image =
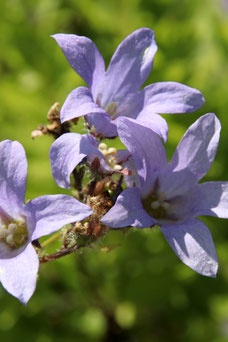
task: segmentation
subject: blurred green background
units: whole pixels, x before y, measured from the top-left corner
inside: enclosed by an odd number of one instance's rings
[[[0,6],[0,140],[7,139],[19,140],[25,147],[29,163],[27,198],[33,198],[40,195],[65,192],[56,186],[51,176],[48,153],[52,138],[44,137],[32,141],[29,134],[40,123],[46,123],[46,114],[50,106],[58,100],[62,105],[69,91],[84,83],[69,66],[57,45],[49,36],[57,32],[70,33],[87,36],[94,40],[105,59],[107,64],[120,41],[133,31],[144,26],[152,28],[155,32],[158,47],[153,70],[146,83],[161,81],[178,81],[201,90],[206,99],[206,105],[195,114],[165,116],[170,126],[167,148],[169,157],[186,128],[202,114],[214,111],[221,120],[222,128],[220,145],[215,162],[205,180],[228,180],[227,170],[228,165],[228,6],[225,0],[36,0],[2,0]],[[41,266],[36,292],[26,307],[0,288],[0,340],[9,342],[17,340],[40,342],[52,342],[143,341],[228,342],[228,235],[227,222],[214,218],[205,220],[213,235],[219,256],[220,266],[217,279],[211,279],[198,275],[179,261],[159,231],[143,230],[133,230],[126,234],[116,231],[111,233],[96,246],[78,255],[73,255]],[[106,243],[111,247],[109,253],[105,252]]]

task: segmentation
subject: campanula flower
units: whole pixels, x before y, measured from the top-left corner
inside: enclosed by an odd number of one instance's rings
[[[88,206],[79,202],[71,196],[63,195],[50,195],[38,197],[24,204],[24,200],[26,188],[27,168],[27,161],[24,149],[20,143],[16,141],[5,140],[0,143],[0,249],[0,281],[5,289],[12,295],[18,298],[22,303],[26,304],[35,290],[39,261],[36,251],[32,245],[32,241],[56,231],[66,224],[84,219],[92,213],[92,209]]]
[[[210,168],[216,154],[221,128],[218,118],[214,114],[210,113],[199,118],[186,132],[176,149],[170,162],[168,163],[164,147],[159,137],[150,130],[129,119],[123,118],[118,118],[118,130],[120,138],[134,158],[136,171],[135,180],[131,177],[131,186],[123,191],[119,196],[115,204],[102,219],[103,223],[112,228],[131,226],[142,228],[159,225],[164,236],[178,257],[187,265],[197,272],[206,276],[215,277],[218,267],[218,261],[216,251],[211,234],[205,224],[196,217],[205,215],[228,218],[228,182],[212,182],[198,183]]]
[[[185,113],[192,112],[200,108],[204,103],[204,98],[201,93],[197,90],[176,82],[160,82],[152,84],[139,91],[140,88],[144,83],[152,69],[154,57],[157,50],[157,45],[155,39],[154,32],[148,28],[140,28],[131,34],[119,45],[114,54],[106,71],[103,58],[96,46],[89,38],[72,34],[56,34],[52,36],[56,41],[62,50],[69,63],[79,76],[81,76],[87,84],[88,88],[83,86],[75,89],[69,94],[61,110],[60,117],[62,122],[84,115],[90,127],[95,127],[97,133],[101,133],[106,137],[113,137],[117,136],[116,124],[116,117],[125,116],[139,120],[159,134],[165,141],[167,137],[168,127],[166,121],[156,113]]]

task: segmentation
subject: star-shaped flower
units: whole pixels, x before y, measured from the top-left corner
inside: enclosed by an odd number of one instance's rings
[[[192,112],[200,108],[204,103],[204,98],[201,93],[197,90],[176,82],[160,82],[152,84],[139,91],[140,88],[144,83],[152,69],[154,57],[157,49],[154,33],[150,28],[142,28],[135,31],[131,34],[119,45],[114,54],[106,71],[103,58],[93,41],[86,37],[69,34],[56,34],[52,36],[57,42],[71,66],[84,80],[89,87],[78,87],[69,94],[61,110],[60,116],[62,122],[84,115],[90,127],[95,126],[97,133],[101,133],[106,137],[113,137],[117,136],[116,124],[116,118],[120,116],[126,116],[138,120],[151,128],[166,141],[168,129],[166,121],[156,113],[185,113]]]
[[[228,219],[228,182],[207,182],[198,184],[199,180],[206,174],[214,160],[219,140],[221,125],[215,114],[209,113],[199,118],[186,132],[179,144],[170,162],[167,162],[165,150],[158,136],[148,129],[129,119],[123,118],[118,118],[118,129],[120,138],[134,158],[138,178],[131,179],[131,185],[139,184],[135,187],[129,187],[120,194],[115,204],[106,215],[102,218],[102,222],[110,227],[115,228],[130,226],[141,228],[158,225],[170,245],[179,258],[187,265],[200,274],[207,276],[215,277],[218,266],[217,256],[211,233],[203,222],[195,217],[209,215]]]
[[[84,219],[92,213],[92,209],[88,206],[79,202],[71,196],[63,195],[49,195],[36,198],[24,204],[24,200],[26,188],[27,168],[27,161],[24,149],[20,143],[16,141],[5,140],[0,143],[0,249],[0,281],[5,289],[11,294],[19,299],[22,303],[26,304],[34,292],[36,285],[36,281],[39,264],[38,257],[31,242],[38,239],[42,236],[50,234],[56,231],[66,224]]]

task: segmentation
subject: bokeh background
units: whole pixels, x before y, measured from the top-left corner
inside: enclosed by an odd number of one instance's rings
[[[215,111],[223,125],[220,144],[215,163],[204,180],[228,180],[228,74],[228,3],[224,0],[24,0],[2,0],[0,4],[0,140],[7,139],[19,140],[25,147],[29,163],[27,199],[46,194],[64,193],[52,180],[48,156],[51,138],[45,136],[32,141],[29,134],[40,123],[46,123],[46,114],[50,106],[57,101],[63,103],[68,93],[77,86],[83,85],[83,81],[69,66],[62,53],[53,39],[48,37],[52,34],[62,32],[87,36],[94,40],[105,59],[107,64],[120,41],[133,31],[141,27],[150,27],[155,31],[158,47],[153,70],[145,84],[160,81],[178,81],[201,90],[207,101],[202,109],[194,114],[166,116],[170,127],[167,149],[170,156],[186,128],[202,114]],[[179,341],[192,342],[228,342],[228,222],[214,218],[205,220],[211,231],[217,248],[220,264],[217,279],[211,279],[198,275],[179,261],[159,231],[143,230],[132,230],[125,235],[118,231],[112,232],[95,246],[79,254],[69,256],[41,266],[36,292],[26,307],[0,287],[0,340],[9,342],[17,340],[40,342],[96,342],[100,341],[165,342]]]

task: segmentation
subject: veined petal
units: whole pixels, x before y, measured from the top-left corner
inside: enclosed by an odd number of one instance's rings
[[[36,285],[37,274],[39,265],[38,257],[32,245],[28,244],[25,250],[21,253],[15,257],[10,259],[0,259],[0,280],[3,286],[9,293],[17,298],[24,304],[26,304],[32,295],[35,289]]]
[[[96,113],[100,114],[107,115],[105,111],[98,106],[93,100],[91,92],[88,88],[84,87],[79,87],[75,89],[67,96],[67,97],[61,109],[60,114],[60,118],[62,123],[66,121],[71,120],[75,118],[89,114],[96,114]]]
[[[158,83],[151,84],[146,87],[140,92],[144,94],[144,108],[149,107],[152,112],[161,113],[187,113],[195,111],[199,109],[206,102],[201,92],[193,88],[187,86],[180,83],[174,82],[156,82]]]
[[[123,100],[119,102],[124,102],[124,98],[130,93],[133,93],[137,91],[145,81],[152,69],[154,56],[157,50],[157,48],[154,33],[150,28],[142,28],[135,31],[126,38],[118,47],[111,60],[103,81],[96,91],[102,107],[104,108],[114,99]]]
[[[101,222],[108,226],[112,228],[121,228],[129,226],[133,226],[139,228],[145,228],[154,225],[157,221],[152,218],[143,208],[140,197],[140,190],[137,188],[128,188],[119,195],[115,204],[104,216],[101,220]]]
[[[179,171],[174,171],[168,166],[167,168],[162,171],[159,177],[159,187],[160,191],[166,194],[166,199],[171,199],[175,197],[184,196],[184,195],[188,196],[191,191],[197,184],[196,180],[192,173],[187,169],[177,170]]]
[[[195,216],[201,216],[206,215],[218,217],[223,218],[228,218],[228,182],[216,181],[218,182],[206,182],[198,185],[198,189],[197,193],[198,195],[195,202]]]
[[[66,58],[71,66],[76,72],[80,77],[82,77],[89,87],[92,89],[103,79],[105,70],[105,66],[103,58],[93,41],[88,38],[83,36],[79,36],[72,34],[63,34],[59,33],[52,36],[56,41],[62,50]]]
[[[151,112],[150,108],[146,107],[148,108],[146,108],[140,112],[136,119],[140,124],[151,129],[152,130],[160,136],[165,143],[168,137],[168,126],[166,120],[159,115]]]
[[[66,133],[55,140],[50,149],[50,159],[52,174],[58,186],[65,188],[70,188],[70,175],[74,169],[85,157],[90,156],[99,156],[100,158],[104,158],[103,154],[98,150],[98,143],[95,138],[89,135],[83,135],[75,133]]]
[[[130,152],[135,160],[137,171],[139,176],[141,192],[143,197],[146,197],[152,190],[156,179],[161,170],[163,170],[167,165],[166,153],[163,145],[158,135],[151,130],[135,120],[121,117],[117,119],[117,124],[118,132],[120,139]]]
[[[0,143],[0,205],[0,219],[1,217],[1,210],[3,215],[5,213],[14,218],[18,217],[20,209],[23,205],[26,188],[27,170],[27,161],[24,149],[20,143],[16,141],[5,140]]]
[[[195,219],[190,220],[179,224],[170,224],[166,226],[162,226],[161,230],[169,244],[181,261],[198,273],[210,277],[215,277],[217,272],[218,266],[218,259],[212,236],[210,232],[206,226],[202,221]]]
[[[220,122],[214,113],[209,113],[202,116],[192,125],[188,129],[182,139],[178,145],[170,163],[171,168],[176,172],[180,170],[187,169],[192,173],[197,180],[201,179],[209,170],[214,160],[216,153],[219,141],[221,126]]]
[[[80,202],[74,198],[70,196],[66,195],[47,195],[38,197],[32,200],[26,204],[27,210],[29,210],[33,219],[34,229],[32,237],[32,241],[38,239],[42,236],[50,234],[58,230],[65,225],[70,223],[75,222],[82,220],[92,214],[93,210],[88,206]]]

